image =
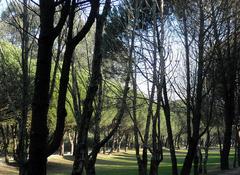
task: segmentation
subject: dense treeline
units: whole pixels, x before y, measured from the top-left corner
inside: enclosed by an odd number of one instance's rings
[[[240,126],[239,122],[240,110],[239,58],[240,45],[239,38],[240,16],[238,0],[179,0],[175,1],[129,0],[114,1],[108,0],[41,0],[37,1],[21,0],[5,0],[6,8],[1,12],[0,31],[0,147],[6,163],[10,163],[10,156],[17,163],[20,175],[44,175],[47,171],[47,157],[57,153],[63,155],[68,151],[73,157],[72,175],[96,175],[95,165],[99,153],[108,154],[130,149],[135,151],[138,175],[158,175],[165,151],[169,152],[172,166],[172,175],[189,175],[192,171],[194,175],[207,174],[209,153],[210,149],[219,150],[221,171],[240,165]],[[186,149],[186,155],[181,168],[175,152],[180,149]],[[234,151],[233,166],[229,160],[230,150]]]

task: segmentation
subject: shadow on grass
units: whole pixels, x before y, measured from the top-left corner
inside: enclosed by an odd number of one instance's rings
[[[46,174],[53,175],[67,175],[71,174],[72,166],[71,164],[66,164],[57,162],[53,162],[49,161],[47,167],[47,171],[48,173]]]
[[[97,161],[96,166],[96,170],[98,175],[137,175],[138,173],[138,169],[135,154],[134,152],[122,152],[120,153],[114,153],[110,155],[105,154],[107,155],[100,154]],[[61,163],[57,158],[54,163],[50,161],[48,165],[48,169],[49,175],[64,175],[71,174],[73,159],[74,161],[73,156],[64,156]],[[159,167],[159,174],[168,175],[172,174],[171,173],[171,162],[170,155],[167,149],[164,152],[164,158]],[[210,173],[213,170],[219,169],[219,162],[220,157],[218,152],[212,151],[214,152],[210,152],[209,156],[208,167]],[[176,152],[178,163],[179,170],[181,169],[185,156],[186,152],[180,150]],[[230,158],[231,163],[234,155],[232,154],[231,153]],[[63,161],[68,162],[68,164],[64,164]],[[149,158],[150,160],[150,156],[149,154]]]

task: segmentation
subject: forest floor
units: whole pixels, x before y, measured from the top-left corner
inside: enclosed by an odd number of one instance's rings
[[[240,168],[236,168],[236,169],[229,170],[227,171],[223,171],[213,175],[240,175]]]
[[[109,155],[99,154],[98,159],[96,166],[96,170],[98,175],[137,175],[137,166],[134,151],[129,151],[127,152],[116,153]],[[67,175],[71,174],[71,172],[73,161],[73,156],[63,156],[54,155],[49,157],[48,162],[48,175]],[[210,175],[240,175],[240,170],[238,169],[222,172],[217,171],[219,168],[219,154],[215,151],[211,151],[209,155],[208,167]],[[171,162],[169,152],[165,150],[164,156],[164,160],[160,163],[159,174],[166,175],[171,175]],[[18,175],[18,170],[16,167],[7,165],[3,163],[3,158],[0,158],[0,175]],[[179,168],[181,168],[181,164],[185,156],[186,151],[182,150],[177,152],[177,156],[179,164]],[[231,159],[232,161],[232,154]]]
[[[224,171],[217,170],[213,170],[213,172],[210,172],[209,175],[240,175],[240,168],[234,168],[236,169],[232,169]]]

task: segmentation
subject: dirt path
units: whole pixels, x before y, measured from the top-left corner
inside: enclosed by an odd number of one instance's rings
[[[15,167],[6,165],[4,162],[3,158],[0,158],[0,175],[14,175],[18,174],[18,169]]]

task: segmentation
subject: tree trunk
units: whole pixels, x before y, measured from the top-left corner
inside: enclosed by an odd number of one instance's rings
[[[27,127],[26,127],[28,115],[29,95],[29,71],[28,67],[29,57],[29,39],[28,34],[29,30],[28,7],[28,2],[29,1],[25,0],[23,2],[23,24],[22,41],[21,45],[22,49],[22,65],[21,63],[22,71],[22,100],[21,119],[19,125],[19,137],[18,154],[19,174],[20,175],[24,175],[27,173],[26,164],[28,154],[27,153],[27,141],[28,143],[27,136]]]
[[[210,143],[210,132],[208,128],[207,132],[206,141],[204,151],[205,149],[205,156],[203,162],[203,173],[206,174],[207,174],[207,166],[208,158],[208,154]]]
[[[240,130],[239,127],[237,131],[238,133],[237,146],[238,144],[237,148],[237,160],[239,168],[240,166]]]
[[[194,158],[194,175],[197,175],[202,174],[202,155],[200,147],[198,147]]]
[[[117,148],[117,152],[120,152],[123,139],[124,135],[120,136],[118,139]]]
[[[115,135],[114,137],[113,135],[112,142],[108,155],[109,154],[113,153],[115,146],[115,141],[116,143],[115,139]]]
[[[93,111],[93,102],[96,96],[98,89],[99,83],[101,82],[102,76],[101,72],[102,56],[102,51],[101,53],[102,45],[102,36],[104,23],[108,12],[110,9],[110,5],[111,1],[107,0],[105,4],[102,14],[103,15],[96,14],[97,18],[96,27],[95,39],[94,54],[92,62],[92,66],[91,71],[92,72],[89,84],[87,90],[86,97],[84,101],[83,108],[83,112],[82,112],[80,125],[78,129],[78,142],[77,144],[75,157],[73,166],[72,175],[81,175],[83,172],[84,167],[87,165],[88,157],[88,145],[87,141],[88,137],[88,133],[90,125],[92,115]],[[99,5],[99,1],[97,4]]]
[[[197,150],[194,157],[194,175],[199,175],[199,157],[198,150]]]
[[[197,150],[196,149],[198,144],[198,140],[192,138],[189,143],[190,143],[189,145],[187,154],[184,162],[183,167],[181,171],[181,175],[189,175],[191,171],[192,164],[195,154]]]
[[[54,39],[52,32],[53,31],[54,15],[55,9],[53,0],[49,1],[40,1],[40,19],[41,23],[40,28],[40,33],[38,43],[38,55],[36,72],[34,93],[32,107],[32,118],[30,136],[29,161],[28,175],[35,175],[37,174],[42,175],[46,175],[46,166],[47,160],[46,153],[48,133],[47,121],[47,117],[49,106],[49,87],[51,67],[52,50]]]
[[[13,124],[12,126],[11,124],[11,129],[12,141],[13,145],[12,150],[14,159],[16,159],[17,155],[16,156],[17,146],[17,131],[18,133],[17,129],[17,125]]]
[[[150,170],[149,175],[158,175],[158,171],[159,163],[161,163],[157,161],[152,158],[150,166]]]
[[[10,140],[9,136],[10,138],[9,133],[9,128],[8,124],[5,128],[3,125],[0,125],[0,128],[1,132],[0,130],[2,137],[3,143],[3,147],[5,162],[7,164],[9,164],[9,157],[8,153],[9,154],[8,150],[9,144],[9,138]]]
[[[192,123],[193,127],[193,133],[189,143],[188,151],[181,171],[181,175],[189,175],[191,171],[192,164],[194,157],[195,154],[197,150],[198,142],[200,135],[199,135],[201,116],[202,103],[203,95],[202,97],[203,83],[203,78],[204,72],[203,74],[204,68],[204,48],[205,30],[205,26],[203,2],[202,0],[199,0],[198,6],[199,10],[199,24],[198,45],[198,60],[197,67],[198,65],[197,73],[196,92],[195,107],[193,115]]]
[[[64,156],[64,142],[63,140],[59,148],[59,154],[60,156]]]
[[[221,169],[224,170],[229,169],[229,154],[231,147],[232,132],[232,128],[234,117],[234,92],[228,92],[231,93],[231,98],[227,99],[226,98],[224,107],[225,111],[225,130],[224,134],[223,147],[221,151]]]
[[[74,153],[74,141],[75,135],[73,136],[72,137],[70,132],[69,131],[68,136],[70,144],[70,148],[71,146],[70,151],[70,155],[73,155]]]
[[[128,143],[129,145],[128,139],[129,141],[129,134],[127,132],[125,135],[125,142],[124,146],[124,150],[126,153],[129,147]]]
[[[234,146],[234,155],[233,164],[233,168],[236,168],[237,166],[237,159],[238,145],[238,133],[237,124],[237,120],[236,122],[235,131]]]
[[[62,140],[64,133],[65,119],[67,115],[67,112],[65,106],[66,102],[69,79],[70,68],[74,51],[79,42],[84,38],[91,28],[94,22],[98,12],[99,6],[99,1],[91,1],[91,9],[89,13],[89,15],[85,24],[79,32],[73,37],[74,31],[73,26],[74,28],[74,21],[77,5],[76,0],[72,1],[71,9],[69,13],[69,18],[68,25],[69,27],[65,50],[62,67],[61,71],[61,75],[58,95],[57,112],[57,120],[55,130],[53,136],[53,138],[49,144],[47,150],[47,156],[48,156],[55,152],[58,148]],[[95,86],[94,86],[89,89],[94,91],[95,87]],[[66,1],[65,4],[70,3],[70,1]],[[87,98],[90,96],[86,97]]]
[[[167,129],[168,139],[172,164],[172,175],[178,175],[177,159],[176,158],[174,143],[173,138],[171,122],[171,118],[169,101],[168,96],[166,78],[166,71],[164,53],[163,49],[164,47],[165,31],[164,27],[164,23],[162,22],[161,25],[161,34],[157,29],[158,47],[158,49],[160,57],[160,71],[161,69],[160,76],[160,85],[158,85],[163,87],[157,87],[163,89],[158,90],[158,95],[163,97],[159,97],[160,99],[158,100],[160,104],[161,102],[162,99],[164,113],[166,122]],[[161,3],[161,9],[160,14],[162,21],[165,21],[164,20],[163,14],[164,12],[164,1],[162,0]],[[160,112],[158,115],[159,121],[160,123]],[[162,134],[158,133],[159,136]],[[160,111],[160,106],[158,110]],[[155,166],[152,167],[155,169]],[[160,128],[159,131],[160,133]]]
[[[106,143],[103,148],[103,154],[106,154],[106,148],[107,150]]]
[[[189,144],[189,143],[191,135],[191,87],[190,70],[190,53],[189,55],[190,50],[189,45],[188,30],[187,21],[186,10],[183,10],[183,15],[184,35],[184,43],[186,58],[186,72],[187,90],[187,100],[186,98],[187,104],[186,103],[187,111],[187,141],[186,148]]]
[[[86,175],[96,175],[95,165],[96,161],[96,157],[95,156],[95,160],[89,160],[86,166]]]
[[[203,158],[201,150],[201,147],[199,147],[199,174],[202,174],[203,172]]]

